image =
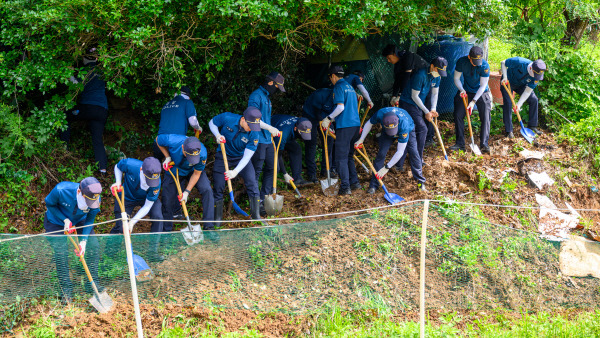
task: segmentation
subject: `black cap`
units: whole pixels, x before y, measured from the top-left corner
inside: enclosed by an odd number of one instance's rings
[[[474,65],[478,66],[482,65],[483,59],[483,49],[477,46],[473,46],[470,50],[469,55],[470,59]]]
[[[202,146],[201,142],[197,138],[192,136],[187,138],[184,142],[183,147],[183,151],[185,156],[187,160],[192,166],[198,164],[200,161],[200,157]]]
[[[397,55],[399,51],[398,47],[396,45],[392,44],[389,44],[385,46],[382,51],[382,55],[383,57],[387,57],[389,55]]]
[[[160,183],[160,175],[162,166],[158,159],[151,157],[147,157],[143,162],[141,169],[146,181],[146,184],[150,187],[157,187]]]
[[[191,89],[187,86],[182,86],[180,90],[181,92],[182,93],[188,96],[191,96]]]
[[[334,74],[338,76],[339,77],[343,77],[344,73],[344,70],[342,66],[338,65],[331,65],[329,69],[328,70],[328,75]]]
[[[275,86],[282,92],[286,92],[285,88],[284,87],[284,78],[280,73],[276,72],[272,72],[266,77],[267,79],[267,81],[273,81],[275,82]]]
[[[84,198],[86,203],[89,208],[94,209],[99,208],[100,204],[100,196],[102,189],[100,182],[96,178],[92,177],[87,177],[82,180],[79,185],[79,188]]]
[[[244,111],[243,116],[248,125],[249,126],[251,131],[259,131],[261,130],[260,123],[262,116],[262,114],[260,110],[255,107],[251,106],[253,107],[249,107]]]
[[[307,141],[311,140],[311,135],[312,123],[306,118],[299,118],[296,123],[296,127],[302,139],[302,140]]]
[[[394,136],[398,133],[398,129],[399,119],[395,112],[392,111],[385,114],[384,115],[382,119],[382,125],[385,131],[386,135],[390,136]]]
[[[434,58],[431,63],[436,69],[436,71],[441,75],[439,76],[446,77],[447,75],[447,69],[448,63],[446,59],[442,57],[438,56],[439,57]]]
[[[544,76],[544,72],[547,70],[546,65],[544,61],[540,59],[538,59],[532,63],[532,68],[534,75],[534,80],[539,81],[543,80]]]

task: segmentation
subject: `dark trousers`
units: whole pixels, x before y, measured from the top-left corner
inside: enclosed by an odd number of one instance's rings
[[[90,129],[92,139],[92,143],[95,159],[98,163],[99,169],[107,169],[107,157],[103,141],[103,133],[108,113],[107,109],[100,106],[83,104],[80,104],[73,110],[67,113],[67,119],[68,125],[66,130],[62,132],[60,137],[62,141],[69,143],[71,134],[71,129],[73,121],[87,121]],[[80,110],[77,115],[72,114],[75,110]]]
[[[223,200],[223,192],[227,184],[224,177],[225,167],[221,151],[216,153],[213,171],[214,197],[216,202]],[[258,182],[257,184],[254,168],[252,163],[248,163],[238,175],[237,177],[241,177],[244,181],[249,199],[251,199],[259,197]],[[236,157],[232,158],[228,157],[229,170],[233,169],[243,157]]]
[[[69,259],[69,253],[76,249],[70,240],[61,232],[59,233],[50,235],[46,237],[54,252],[54,258],[60,287],[63,295],[72,296],[73,292],[73,285],[70,278]],[[99,253],[99,244],[96,236],[89,236],[87,241],[86,250],[84,256],[92,277],[99,289],[100,287],[98,275]],[[45,215],[44,222],[44,227],[46,232],[63,231],[64,225],[51,224]],[[77,227],[84,226],[83,221],[74,225]],[[84,229],[77,229],[77,234],[81,235]],[[94,234],[93,229],[90,235]],[[88,280],[86,275],[85,279]]]
[[[319,130],[320,126],[320,121],[312,119],[310,119],[313,126],[311,130],[311,140],[305,142],[305,161],[307,169],[307,173],[309,178],[317,175],[316,160],[315,162],[316,154],[317,144],[323,145],[323,136]],[[333,162],[332,153],[334,141],[332,137],[328,137],[328,152],[329,160],[331,168],[333,168]],[[325,160],[325,150],[324,146],[321,146],[322,156],[321,172],[326,174],[325,172],[326,170],[324,166]]]
[[[347,189],[353,184],[359,183],[355,165],[353,157],[354,153],[354,143],[359,139],[360,135],[359,131],[360,127],[356,127],[340,128],[336,129],[336,134],[337,138],[335,142],[335,161],[340,180],[340,191]]]
[[[264,200],[265,195],[272,193],[273,184],[274,168],[274,162],[275,150],[272,144],[259,144],[259,148],[264,152],[264,159],[259,167],[262,171],[262,183],[260,191],[260,196],[261,200]],[[256,181],[258,182],[260,178],[261,172],[257,171],[257,167],[253,165],[256,154],[252,157],[252,163],[255,170]]]
[[[491,96],[489,92],[484,92],[481,97],[477,100],[476,104],[481,123],[480,138],[480,147],[488,147],[489,136],[490,132],[491,106]],[[454,118],[455,126],[456,144],[462,148],[465,148],[465,119],[466,113],[464,103],[459,90],[454,98]],[[468,97],[467,102],[470,102],[476,94],[467,92]]]
[[[162,213],[165,220],[172,220],[175,212],[179,209],[178,193],[175,183],[171,174],[167,173],[163,176],[162,191]],[[195,186],[202,197],[203,220],[208,221],[214,220],[214,201],[213,192],[205,171],[203,171]],[[163,227],[164,231],[168,232],[173,230],[173,222],[163,221]],[[189,176],[179,177],[183,193],[187,181],[192,174],[187,175]],[[212,223],[202,223],[204,230],[214,230],[214,224]],[[189,208],[191,199],[188,199],[187,207]],[[175,169],[171,169],[175,175]]]
[[[251,160],[251,163],[254,168],[255,173],[257,182],[260,181],[260,176],[263,172],[263,166],[265,166],[264,171],[267,172],[269,168],[268,167],[270,164],[270,169],[272,172],[274,163],[273,161],[274,151],[272,143],[266,144],[259,143],[255,152]],[[229,169],[233,169],[232,165]],[[269,158],[271,159],[269,162]]]
[[[114,226],[109,233],[113,234],[122,234],[123,232],[121,217],[121,210],[119,205],[115,199],[114,213],[116,221]],[[153,204],[148,214],[151,219],[163,219],[162,208],[162,204],[159,198]],[[130,201],[126,199],[124,204],[125,210],[129,218],[133,217],[132,216],[133,209],[138,206],[142,207],[145,203],[145,200]],[[151,232],[163,232],[163,225],[162,221],[152,221]]]
[[[503,99],[503,120],[506,132],[513,132],[512,116],[513,110],[512,103],[508,93],[506,91],[502,85],[501,87],[501,91]],[[529,120],[527,126],[532,128],[538,126],[538,98],[533,91],[526,101],[529,106]],[[515,92],[520,95],[524,92],[525,86],[517,88],[510,88]]]
[[[413,120],[415,127],[414,131],[416,135],[417,147],[419,158],[423,161],[423,154],[426,137],[428,131],[423,112],[420,108],[411,104],[401,101],[400,102],[400,107],[406,110],[409,114]],[[408,153],[408,145],[407,150],[404,154]],[[401,163],[405,162],[403,159]]]
[[[291,175],[294,180],[298,180],[302,178],[302,149],[300,145],[294,140],[286,143],[284,150],[288,154],[292,175]],[[279,155],[279,160],[278,164],[279,172],[283,173],[287,173],[283,159],[283,155]]]
[[[432,123],[426,120],[425,119],[425,123],[427,127],[426,142],[432,141],[434,137],[435,131],[434,127]],[[431,91],[430,91],[427,96],[424,103],[425,103],[426,108],[431,109]]]
[[[409,134],[409,139],[403,155],[399,161],[398,166],[402,167],[405,160],[406,154],[408,154],[413,177],[417,183],[423,183],[426,181],[422,172],[422,162],[419,156],[417,148],[416,135],[415,131],[413,129]],[[379,149],[373,165],[376,171],[380,170],[385,164],[385,159],[390,147],[398,138],[388,136],[383,132],[378,139]],[[379,188],[379,183],[373,174],[370,183],[370,187]]]

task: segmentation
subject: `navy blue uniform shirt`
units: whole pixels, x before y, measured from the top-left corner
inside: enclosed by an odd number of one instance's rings
[[[507,68],[507,78],[513,90],[526,85],[532,89],[534,89],[538,86],[538,81],[534,79],[534,77],[530,76],[528,70],[527,71],[528,65],[533,62],[528,59],[520,57],[513,57],[505,60],[505,65]]]
[[[192,166],[187,160],[183,153],[183,149],[182,147],[187,137],[183,135],[168,134],[158,135],[156,139],[158,146],[167,147],[171,158],[175,165],[171,170],[179,169],[179,176],[188,176],[193,170],[200,171],[204,171],[207,157],[207,151],[205,146],[201,143],[200,160],[197,164]]]
[[[78,208],[77,199],[76,195],[79,188],[79,183],[71,182],[59,182],[46,197],[45,201],[47,209],[46,216],[50,223],[58,225],[63,225],[65,219],[69,219],[74,225],[84,221],[84,225],[94,224],[96,215],[100,212],[100,208],[92,209],[88,208],[85,212]],[[83,235],[89,235],[93,229],[93,227],[86,227],[82,229]],[[100,196],[98,201],[101,201]]]
[[[482,60],[482,65],[478,66],[473,66],[467,56],[463,56],[457,60],[455,70],[462,73],[462,79],[463,86],[466,91],[470,93],[475,93],[479,90],[480,86],[480,81],[482,77],[490,77],[490,68],[488,63],[486,60]],[[489,87],[486,86],[485,92],[489,91]]]
[[[333,99],[333,90],[330,88],[322,88],[313,92],[306,100],[303,106],[303,116],[311,120],[317,120],[321,121],[326,117],[332,112],[334,108]]]
[[[105,83],[101,76],[96,69],[96,62],[87,65],[86,68],[88,71],[88,73],[83,81],[85,81],[84,88],[80,96],[79,100],[79,104],[86,104],[100,106],[108,110],[108,105],[107,98],[105,92]]]
[[[336,128],[360,127],[360,120],[358,112],[358,101],[356,93],[350,84],[342,78],[337,81],[333,89],[333,93],[334,111],[337,104],[340,103],[344,104],[344,111],[335,118]]]
[[[150,187],[146,190],[141,189],[140,180],[141,168],[143,163],[141,160],[130,158],[120,160],[117,164],[117,168],[123,172],[123,176],[122,185],[125,191],[125,199],[132,202],[148,200],[151,201],[156,201],[158,198],[160,190],[160,184],[156,187]]]
[[[415,106],[419,106],[414,102],[411,95],[413,90],[416,90],[420,92],[418,96],[425,105],[425,100],[429,92],[433,88],[439,88],[441,81],[441,77],[434,78],[431,74],[429,74],[427,68],[422,68],[413,73],[410,80],[410,84],[404,88],[401,96],[401,100]]]
[[[407,143],[408,141],[410,132],[414,129],[414,122],[408,113],[403,109],[395,107],[388,107],[378,110],[369,120],[372,125],[381,124],[383,119],[384,115],[389,112],[394,112],[399,119],[398,126],[398,135],[397,133],[399,143]]]
[[[257,108],[261,111],[262,115],[261,120],[267,124],[271,125],[271,121],[272,107],[268,91],[261,86],[249,95],[248,107],[252,106]],[[262,130],[259,132],[259,143],[264,144],[271,144],[271,133],[267,130]]]
[[[242,157],[246,148],[252,151],[256,151],[259,142],[260,132],[246,132],[239,124],[242,116],[228,112],[226,112],[216,116],[212,119],[213,123],[218,127],[221,134],[226,140],[225,147],[227,156],[234,157]],[[219,152],[221,151],[220,147],[216,150]],[[269,135],[269,143],[271,143],[271,139]]]
[[[187,99],[180,95],[179,94],[162,107],[158,135],[169,134],[186,135],[189,126],[188,117],[197,116],[193,102],[191,100]]]
[[[280,146],[280,150],[283,150],[285,148],[285,144],[295,139],[296,135],[294,129],[298,120],[298,117],[287,115],[273,115],[272,120],[273,126],[281,131],[282,135],[281,145]],[[276,146],[279,141],[279,137],[275,137],[274,140]]]

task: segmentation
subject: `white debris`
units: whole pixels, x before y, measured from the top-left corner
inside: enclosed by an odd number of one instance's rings
[[[578,236],[570,236],[569,240],[562,242],[559,257],[559,263],[562,274],[566,276],[585,277],[590,275],[597,278],[600,278],[600,245],[596,242],[592,242]]]
[[[520,157],[524,158],[525,159],[531,159],[529,158],[540,159],[540,160],[544,157],[544,153],[537,151],[531,151],[526,149],[519,152]]]
[[[545,172],[539,173],[531,172],[527,174],[529,179],[539,190],[543,189],[544,185],[548,185],[551,186],[556,182],[551,178],[550,178],[548,174]]]
[[[551,240],[557,241],[561,241],[568,238],[569,231],[577,227],[581,216],[571,208],[571,206],[567,204],[567,209],[572,210],[570,214],[566,214],[560,211],[558,211],[556,205],[547,197],[543,195],[535,194],[536,200],[540,206],[538,230],[541,234],[541,237]]]

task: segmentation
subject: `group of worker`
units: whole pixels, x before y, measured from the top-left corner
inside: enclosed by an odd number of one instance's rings
[[[268,74],[258,88],[250,94],[247,107],[241,115],[225,111],[205,122],[217,143],[212,172],[212,184],[206,173],[208,150],[196,136],[186,136],[190,125],[199,134],[203,131],[192,100],[192,91],[185,85],[162,108],[154,155],[141,160],[128,158],[119,161],[114,167],[115,181],[110,188],[114,196],[124,189],[124,212],[131,215],[135,207],[140,207],[129,223],[129,230],[118,220],[110,233],[129,231],[147,214],[152,220],[151,232],[173,231],[172,221],[195,187],[201,197],[204,230],[214,230],[214,221],[222,221],[225,182],[241,176],[250,202],[250,217],[259,220],[264,216],[264,197],[272,193],[275,157],[274,145],[281,139],[281,149],[288,154],[291,171],[289,175],[280,152],[279,164],[286,182],[302,186],[318,182],[315,156],[318,140],[325,141],[321,135],[332,133],[336,137],[327,139],[331,152],[321,155],[332,160],[329,174],[338,176],[340,182],[339,195],[351,195],[353,190],[362,189],[354,161],[354,151],[362,145],[374,125],[381,125],[382,131],[376,138],[379,148],[373,164],[375,171],[372,175],[367,192],[373,195],[379,187],[379,182],[392,167],[402,168],[407,154],[417,189],[426,190],[422,167],[424,147],[433,140],[433,124],[436,117],[441,77],[447,77],[448,60],[437,56],[429,63],[415,53],[399,50],[395,45],[387,45],[382,54],[394,67],[394,83],[390,106],[375,111],[362,127],[357,89],[369,108],[375,106],[363,84],[364,76],[360,71],[348,76],[340,65],[332,65],[328,70],[328,79],[332,86],[315,90],[304,103],[301,117],[272,114],[271,97],[284,90],[284,76],[276,72]],[[88,177],[79,183],[60,182],[46,198],[47,210],[43,224],[47,232],[77,233],[81,235],[76,255],[83,256],[89,239],[91,250],[97,250],[98,241],[87,236],[93,233],[93,224],[100,205],[101,184],[96,178]],[[476,105],[481,120],[480,143],[482,152],[489,153],[490,115],[492,100],[488,85],[490,67],[483,57],[483,50],[475,45],[466,56],[457,59],[453,82],[459,90],[454,98],[456,141],[451,150],[465,150],[464,131],[464,118]],[[516,108],[520,110],[525,101],[529,104],[529,128],[537,132],[537,98],[533,92],[546,69],[544,62],[515,57],[502,61],[502,81],[521,95]],[[66,242],[54,239],[53,245],[60,283],[64,296],[69,297],[72,287],[68,274]],[[91,116],[105,108],[100,96],[89,94],[86,102],[80,102],[80,114]],[[503,87],[504,120],[507,137],[513,137],[511,100]],[[97,94],[105,83],[92,72],[87,84]],[[389,161],[385,163],[389,148],[397,141],[397,148]],[[98,260],[89,264],[92,275],[97,277]],[[115,218],[121,219],[120,205],[115,203]],[[304,157],[298,140],[305,142]],[[302,175],[303,161],[306,166],[306,180]],[[179,189],[179,182],[186,182],[185,189]],[[321,166],[321,176],[327,175],[326,169]],[[465,110],[463,96],[469,101]],[[95,65],[96,60],[88,60],[87,64]]]

